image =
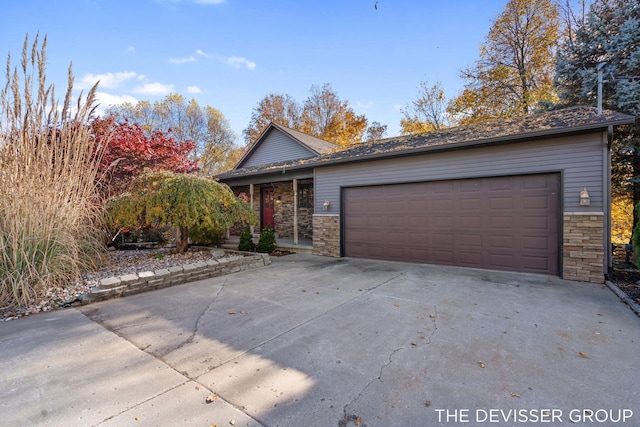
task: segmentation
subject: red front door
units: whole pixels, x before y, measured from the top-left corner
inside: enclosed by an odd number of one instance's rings
[[[266,187],[262,189],[262,228],[264,228],[268,225],[273,229],[275,229],[274,224],[274,196],[273,198],[274,190],[272,187]]]

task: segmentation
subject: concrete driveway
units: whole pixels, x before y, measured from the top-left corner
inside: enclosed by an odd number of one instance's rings
[[[156,426],[401,426],[640,425],[640,321],[607,287],[570,282],[546,276],[351,259],[334,259],[297,254],[274,259],[268,267],[0,324],[0,424],[7,426]]]

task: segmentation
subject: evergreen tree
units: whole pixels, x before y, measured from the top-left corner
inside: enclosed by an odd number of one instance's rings
[[[274,251],[277,247],[275,236],[273,229],[268,225],[260,231],[261,232],[258,244],[258,252],[265,253],[270,253]]]
[[[597,102],[598,69],[599,65],[603,73],[603,107],[637,116],[634,125],[618,129],[612,148],[612,189],[614,196],[632,195],[635,206],[640,200],[640,35],[640,4],[635,0],[596,0],[591,6],[584,20],[578,21],[574,32],[566,37],[558,51],[556,66],[555,84],[562,103],[568,105],[582,104],[595,106]],[[638,222],[637,213],[634,217],[634,225]],[[635,149],[635,155],[629,155]]]
[[[238,250],[241,251],[254,252],[254,244],[252,240],[252,234],[249,227],[245,227],[241,233],[239,239],[239,245]]]

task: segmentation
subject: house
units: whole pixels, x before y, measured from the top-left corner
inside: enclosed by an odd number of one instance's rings
[[[217,177],[239,194],[244,192],[261,221],[257,231],[268,224],[274,228],[280,239],[292,239],[296,246],[308,240],[317,255],[415,262],[557,275],[566,279],[602,283],[612,264],[610,249],[610,151],[614,126],[633,123],[635,117],[609,111],[599,114],[594,107],[574,107],[517,118],[494,121],[422,134],[402,136],[361,144],[341,151],[328,142],[271,123],[234,169]]]

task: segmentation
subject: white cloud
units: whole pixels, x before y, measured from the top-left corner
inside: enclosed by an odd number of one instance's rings
[[[400,110],[404,108],[404,105],[400,104],[394,104],[393,107],[393,109],[398,110]]]
[[[96,110],[98,115],[102,116],[109,107],[115,105],[120,105],[126,103],[135,104],[139,101],[136,98],[129,95],[115,95],[104,92],[96,92],[96,99],[98,106]]]
[[[252,70],[256,68],[256,63],[249,60],[243,57],[229,57],[226,62],[230,65],[236,67],[247,66],[245,67],[251,70]]]
[[[195,0],[195,3],[199,4],[208,5],[216,5],[225,3],[226,0]]]
[[[77,86],[80,89],[86,89],[92,87],[95,83],[99,81],[99,88],[116,89],[124,82],[137,76],[137,73],[133,72],[125,72],[109,73],[111,72],[103,74],[85,74],[82,78]]]
[[[157,83],[146,83],[133,89],[134,93],[146,95],[166,95],[172,92],[174,87],[172,84],[164,84],[155,82]]]
[[[187,92],[191,94],[195,94],[202,93],[202,90],[197,86],[188,86],[187,88]]]
[[[168,60],[172,63],[177,64],[181,64],[191,62],[195,62],[196,60],[196,58],[192,56],[187,56],[189,57],[177,58],[171,58]]]
[[[129,46],[127,49],[127,53],[134,53],[136,52],[136,48],[133,46]]]
[[[364,110],[370,109],[374,106],[373,101],[370,101],[366,103],[363,103],[359,101],[357,101],[356,106],[360,109],[366,109]]]
[[[213,56],[209,54],[208,54],[200,49],[197,49],[196,52],[196,54],[207,58],[211,58]]]
[[[136,104],[138,101],[135,97],[128,95],[115,95],[104,92],[96,92],[96,98],[101,107],[112,105],[118,105],[126,103]]]

